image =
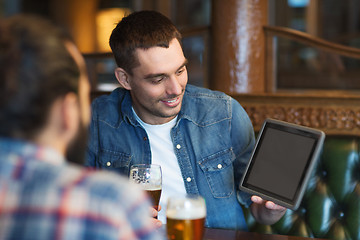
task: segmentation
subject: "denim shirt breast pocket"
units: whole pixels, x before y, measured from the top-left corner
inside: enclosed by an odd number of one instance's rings
[[[231,149],[227,149],[208,156],[202,159],[199,163],[200,167],[204,173],[212,193],[215,198],[226,198],[231,196],[234,191],[234,176],[233,161],[234,155]]]
[[[99,158],[99,162],[101,166],[102,169],[111,170],[121,174],[121,175],[128,176],[130,163],[131,161],[131,156],[125,153],[113,151],[106,150],[102,150],[100,153]]]

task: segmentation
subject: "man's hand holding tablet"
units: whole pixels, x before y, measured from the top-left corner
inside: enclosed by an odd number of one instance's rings
[[[302,199],[309,178],[321,151],[325,135],[322,131],[273,119],[267,119],[264,123],[258,137],[256,144],[244,175],[240,184],[240,189],[255,195],[252,199],[256,205],[264,205],[269,209],[273,208],[282,211],[287,208],[293,209],[297,209]],[[284,207],[275,206],[271,203]]]

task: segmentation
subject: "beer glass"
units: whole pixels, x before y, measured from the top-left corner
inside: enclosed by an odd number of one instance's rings
[[[150,197],[152,201],[153,207],[158,211],[160,196],[161,196],[162,186],[162,174],[160,165],[152,164],[136,164],[131,166],[130,173],[130,180],[137,184],[139,184],[143,190],[147,192]]]
[[[166,213],[167,222],[166,226],[168,239],[173,240],[202,240],[204,233],[204,225],[206,214],[206,209],[205,200],[200,196],[196,196],[189,195],[182,197],[171,197],[168,199]]]

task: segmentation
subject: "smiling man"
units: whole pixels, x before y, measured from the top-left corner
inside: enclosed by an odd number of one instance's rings
[[[187,61],[184,56],[180,43],[176,38],[170,41],[168,48],[160,47],[153,47],[149,49],[137,49],[136,54],[141,65],[136,67],[132,71],[132,76],[128,74],[124,69],[119,67],[115,71],[116,76],[122,86],[126,89],[130,91],[132,99],[132,105],[139,118],[145,122],[154,125],[166,123],[175,118],[180,111],[187,81],[186,65]]]
[[[239,103],[226,94],[197,87],[187,84],[188,78],[186,66],[187,62],[182,50],[180,33],[168,18],[154,11],[142,11],[131,14],[120,21],[111,34],[110,45],[118,66],[115,71],[116,77],[121,86],[109,95],[100,97],[93,102],[92,108],[93,112],[90,128],[90,138],[88,150],[87,166],[114,170],[123,175],[127,175],[132,164],[151,163],[161,164],[163,175],[162,195],[160,201],[162,209],[159,213],[159,221],[164,223],[167,198],[172,195],[201,194],[206,200],[207,214],[206,227],[247,229],[240,203],[251,207],[253,215],[258,221],[268,224],[276,222],[284,213],[286,209],[240,191],[238,187],[255,142],[253,128],[248,116]],[[158,212],[154,211],[154,217]]]

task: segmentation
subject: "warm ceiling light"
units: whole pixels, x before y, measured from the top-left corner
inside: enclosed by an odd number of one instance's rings
[[[98,51],[103,52],[107,52],[111,51],[109,44],[109,38],[112,31],[118,22],[125,16],[131,13],[131,10],[128,8],[103,8],[105,9],[101,9],[97,12],[96,19],[97,42],[97,47]]]

